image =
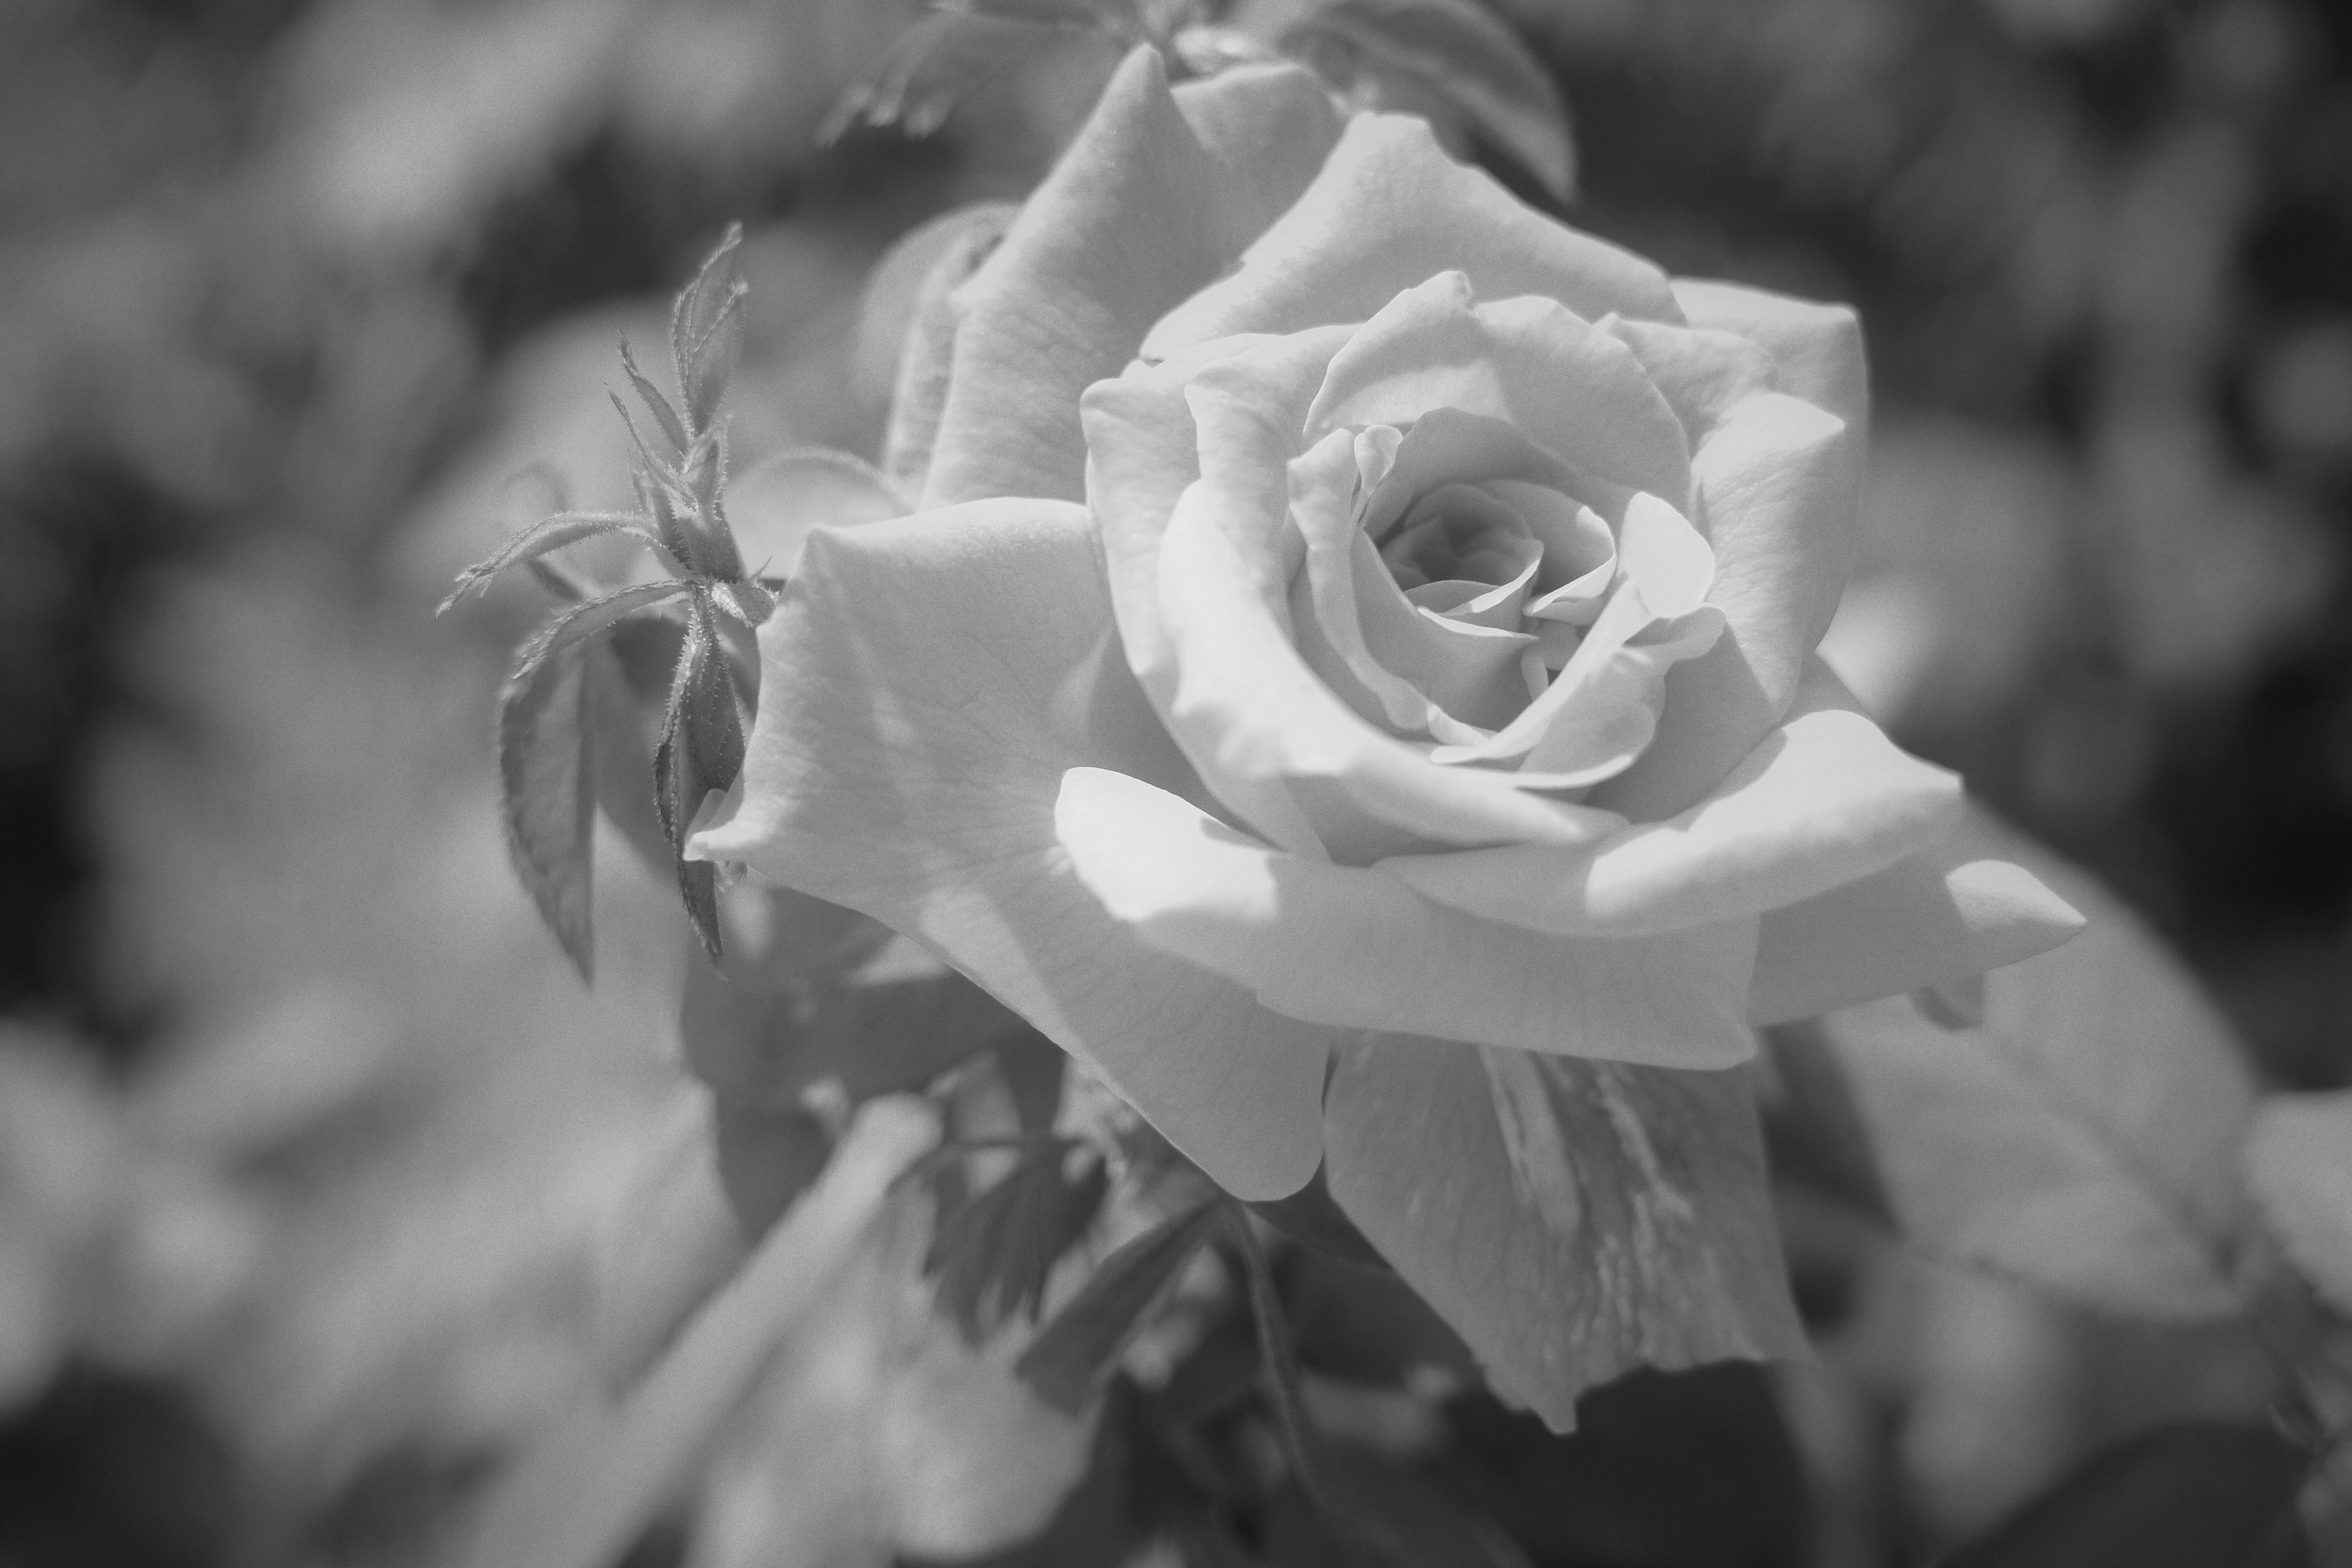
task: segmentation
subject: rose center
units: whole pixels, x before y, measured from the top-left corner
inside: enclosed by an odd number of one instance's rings
[[[1451,484],[1430,493],[1409,510],[1402,524],[1381,547],[1381,555],[1396,584],[1408,591],[1435,583],[1462,582],[1497,586],[1513,581],[1528,565],[1531,550],[1539,550],[1526,523],[1515,511],[1475,488]]]

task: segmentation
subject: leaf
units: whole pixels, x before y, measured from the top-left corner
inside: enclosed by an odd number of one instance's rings
[[[555,654],[607,629],[625,617],[691,592],[691,584],[678,580],[663,580],[621,589],[571,607],[542,626],[520,649],[510,680],[529,679],[539,665]]]
[[[883,473],[853,454],[818,447],[782,452],[762,460],[730,481],[724,512],[750,575],[772,578],[789,577],[808,533],[818,526],[848,525],[904,516],[914,509]]]
[[[2281,1094],[2267,1099],[2257,1110],[2244,1152],[2245,1179],[2270,1228],[2319,1293],[2341,1311],[2352,1315],[2352,1089],[2323,1093]]]
[[[1058,29],[1024,19],[953,12],[927,16],[899,35],[872,76],[847,89],[816,131],[819,145],[831,145],[854,126],[898,127],[909,137],[925,137],[938,131],[951,111],[966,98],[997,75],[1030,57]]]
[[[2179,965],[2130,912],[2084,874],[2022,842],[2008,850],[2090,918],[2089,928],[2063,947],[1988,975],[1982,1028],[1952,1030],[1925,1017],[1910,999],[1890,998],[1772,1032],[1787,1138],[1866,1187],[1915,1246],[1952,1261],[1989,1267],[2079,1303],[2115,1312],[2185,1321],[2229,1316],[2242,1307],[2234,1255],[2243,1213],[2238,1152],[2253,1108],[2252,1081],[2224,1024]]]
[[[2294,1500],[2308,1457],[2285,1439],[2265,1430],[2192,1423],[2161,1429],[2114,1446],[2088,1460],[1992,1531],[1946,1558],[1942,1568],[2300,1568],[2310,1561]]]
[[[692,443],[685,424],[667,395],[643,374],[625,338],[618,347],[624,368],[641,402],[654,416],[671,444],[671,459],[682,458]]]
[[[662,544],[638,517],[626,513],[560,511],[524,528],[491,556],[463,570],[450,594],[436,606],[436,615],[445,614],[468,592],[486,590],[492,577],[509,567],[583,540],[620,531],[634,534],[663,557],[665,565],[676,565]]]
[[[1338,1516],[1301,1494],[1286,1497],[1273,1511],[1265,1531],[1265,1560],[1270,1568],[1509,1568],[1526,1559],[1490,1526],[1482,1530],[1455,1503],[1412,1471],[1360,1450],[1332,1446],[1326,1465]]]
[[[683,848],[708,795],[729,788],[740,770],[744,754],[744,727],[733,681],[709,604],[698,593],[692,605],[688,634],[678,659],[666,712],[663,738],[655,754],[656,801],[665,836],[672,848],[678,885],[688,917],[711,962],[718,963],[721,951],[713,865],[687,858]]]
[[[497,746],[507,842],[515,870],[584,984],[593,984],[593,792],[590,786],[584,674],[586,647],[575,642],[515,672],[501,690],[498,707]]]
[[[1098,1156],[1064,1140],[1049,1140],[1023,1154],[1004,1177],[940,1217],[923,1268],[935,1279],[939,1306],[959,1324],[968,1342],[977,1347],[1018,1311],[1036,1319],[1053,1268],[1092,1226],[1108,1189],[1108,1169]]]
[[[1801,1356],[1807,1352],[1787,1290],[1748,1071],[1673,1071],[1391,1036],[1368,1036],[1341,1048],[1326,1102],[1327,1166],[1332,1194],[1378,1250],[1466,1342],[1496,1385],[1561,1431],[1573,1426],[1578,1394],[1640,1366],[1675,1368],[1719,1359]]]
[[[1438,119],[1466,127],[1523,167],[1556,202],[1567,203],[1576,192],[1576,157],[1566,107],[1549,73],[1507,25],[1475,0],[1338,0],[1309,14],[1283,35],[1278,45],[1342,90],[1370,97],[1378,105],[1412,110],[1433,106]]]
[[[1054,1319],[1025,1351],[1013,1369],[1051,1406],[1073,1413],[1085,1408],[1158,1300],[1174,1282],[1222,1218],[1223,1205],[1213,1201],[1170,1219],[1109,1254],[1078,1294]]]
[[[1022,1021],[968,979],[925,955],[910,966],[908,944],[896,944],[871,968],[852,964],[840,973],[793,973],[803,957],[755,938],[748,946],[739,924],[730,927],[726,956],[718,969],[689,973],[680,1014],[681,1034],[689,1067],[731,1106],[776,1110],[796,1105],[814,1083],[835,1079],[854,1104],[880,1094],[918,1090],[977,1053],[1026,1028]],[[866,926],[863,916],[841,914]]]
[[[738,272],[737,255],[743,238],[740,224],[732,224],[675,305],[672,321],[673,361],[684,402],[687,430],[698,438],[711,428],[740,353],[744,299],[749,289]],[[680,452],[686,453],[690,443],[679,440]]]

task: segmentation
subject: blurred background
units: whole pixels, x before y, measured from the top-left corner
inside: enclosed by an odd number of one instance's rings
[[[614,343],[658,343],[669,297],[731,218],[745,221],[751,320],[735,449],[877,446],[895,346],[859,338],[864,273],[893,237],[951,203],[1024,193],[1083,113],[1110,59],[1077,43],[989,84],[929,139],[863,130],[820,152],[813,130],[918,9],[911,0],[11,0],[0,8],[0,1566],[425,1563],[482,1478],[595,1376],[587,1325],[601,1226],[688,1092],[667,1058],[687,937],[665,881],[614,842],[601,854],[599,989],[581,990],[507,871],[489,766],[489,704],[529,594],[436,623],[432,605],[519,517],[511,477],[544,459],[589,503],[619,486]],[[1860,305],[1879,396],[1862,565],[1831,651],[1905,742],[2115,886],[2184,952],[2277,1086],[2339,1087],[2352,1068],[2352,11],[2309,0],[1516,0],[1505,8],[1558,73],[1575,119],[1583,193],[1569,216],[1666,264]],[[1761,1510],[1762,1563],[1906,1563],[1987,1522],[2100,1439],[2162,1415],[2259,1411],[2265,1387],[2242,1345],[2090,1325],[1998,1286],[1894,1260],[1855,1289],[1809,1295],[1826,1366],[1773,1384],[1766,1466],[1708,1506]],[[1731,1562],[1637,1527],[1546,1562]]]

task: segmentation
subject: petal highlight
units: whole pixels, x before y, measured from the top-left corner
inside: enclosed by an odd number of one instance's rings
[[[1315,863],[1273,850],[1164,791],[1124,774],[1080,767],[1065,776],[1056,811],[1057,830],[1077,874],[1114,917],[1151,944],[1244,985],[1274,1010],[1339,1027],[1398,1032],[1562,1055],[1690,1068],[1731,1067],[1753,1055],[1753,1040],[1743,1018],[1757,924],[1739,919],[1650,939],[1566,942],[1476,919],[1427,900],[1384,873]]]

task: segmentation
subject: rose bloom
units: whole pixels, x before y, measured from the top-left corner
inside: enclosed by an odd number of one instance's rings
[[[1969,976],[2054,946],[2080,919],[1972,822],[1957,777],[1896,749],[1815,655],[1853,556],[1867,384],[1852,311],[1684,279],[1539,215],[1444,153],[1419,119],[1366,112],[1342,121],[1304,71],[1252,67],[1170,91],[1154,53],[1129,58],[1078,139],[950,302],[950,351],[902,374],[898,428],[932,432],[915,515],[813,533],[780,610],[762,629],[763,689],[742,782],[696,849],[877,917],[937,952],[1089,1065],[1229,1191],[1278,1196],[1312,1176],[1329,1055],[1368,1031],[1677,1068],[1728,1068],[1752,1055],[1753,1026]]]

